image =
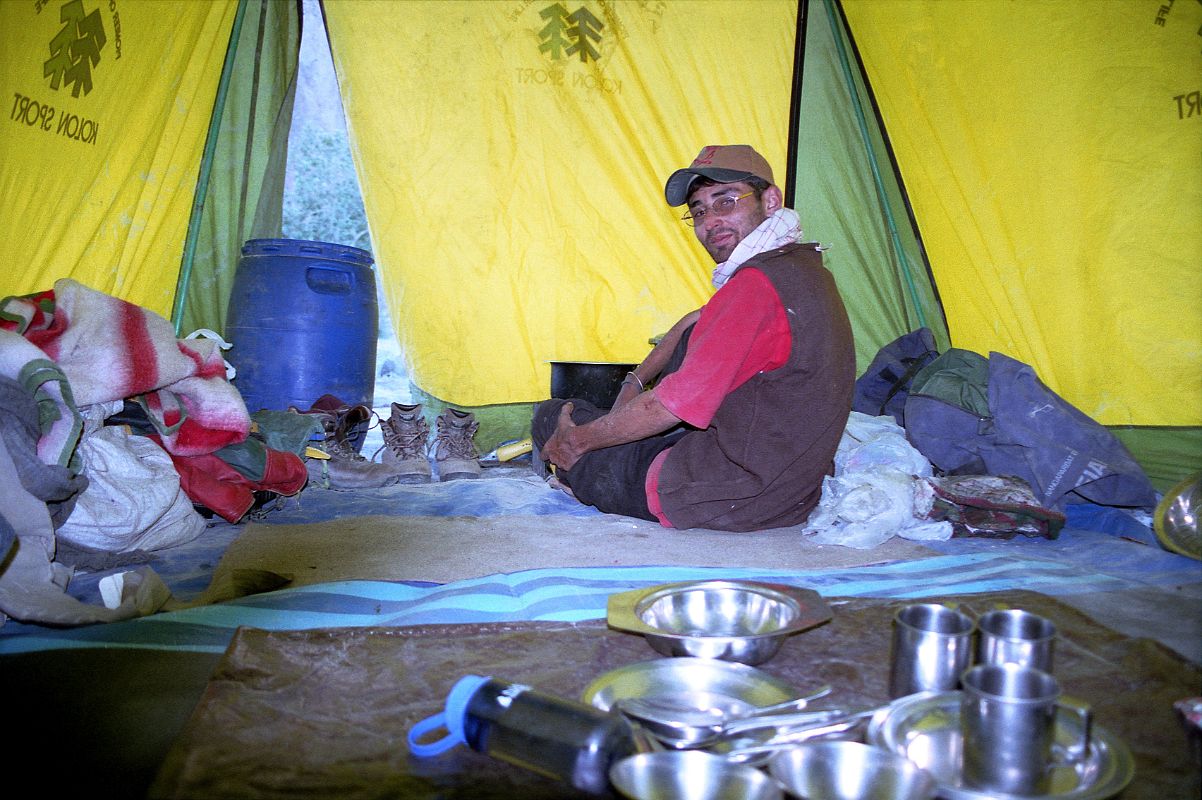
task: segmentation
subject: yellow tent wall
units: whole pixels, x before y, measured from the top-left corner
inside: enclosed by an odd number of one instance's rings
[[[1065,2],[962,0],[958,2],[845,0],[843,6],[895,152],[941,295],[953,345],[982,353],[997,350],[1032,365],[1043,381],[1089,416],[1108,425],[1195,426],[1202,424],[1202,108],[1198,101],[1202,80],[1202,6],[1197,3]]]
[[[533,400],[546,393],[547,359],[638,360],[651,336],[709,295],[705,259],[661,203],[662,179],[706,142],[751,141],[765,149],[782,179],[797,8],[793,3],[365,3],[329,0],[326,12],[377,254],[394,319],[417,382],[436,396],[467,405]],[[985,353],[996,349],[1033,365],[1045,382],[1088,414],[1107,424],[1192,425],[1202,423],[1202,195],[1202,157],[1197,120],[1182,103],[1200,71],[1197,9],[1187,6],[1164,18],[1126,2],[1015,3],[847,0],[845,12],[905,183],[955,345]],[[590,60],[554,50],[550,31],[589,11],[597,52]],[[1106,102],[1089,92],[1104,85]]]
[[[10,105],[0,128],[0,226],[6,233],[0,240],[0,297],[49,289],[57,278],[67,277],[170,316],[203,147],[237,6],[235,0],[146,2],[77,0],[63,3],[0,2],[0,89]]]
[[[712,264],[663,197],[663,182],[674,169],[688,164],[705,143],[755,143],[784,178],[797,11],[795,0],[660,2],[362,2],[326,0],[324,8],[376,256],[393,321],[416,384],[439,398],[466,406],[529,401],[548,395],[551,360],[641,361],[649,341],[709,297]]]

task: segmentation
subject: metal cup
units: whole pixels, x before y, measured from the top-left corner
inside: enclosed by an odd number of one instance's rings
[[[913,604],[900,609],[894,618],[889,691],[892,699],[924,691],[949,691],[957,688],[960,677],[970,664],[972,655],[972,634],[975,626],[972,618],[963,613],[939,604]]]
[[[1090,707],[1078,701],[1061,698],[1059,686],[1054,677],[1040,670],[1007,663],[979,665],[965,672],[962,679],[961,723],[963,738],[962,778],[965,786],[986,791],[1030,795],[1045,794],[1049,790],[1054,763],[1053,754],[1057,715],[1060,711],[1075,713],[1081,717],[1081,740],[1064,751],[1065,761],[1079,760],[1088,754],[1091,717]]]
[[[1050,620],[1019,609],[990,611],[977,620],[979,635],[976,661],[981,664],[995,664],[1012,663],[1052,673],[1053,651],[1056,628]]]

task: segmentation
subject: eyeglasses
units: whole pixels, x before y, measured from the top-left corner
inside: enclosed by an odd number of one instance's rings
[[[738,201],[752,195],[755,191],[750,191],[741,195],[735,196],[723,196],[714,201],[708,209],[700,208],[685,214],[681,218],[686,224],[695,227],[702,223],[706,217],[711,212],[717,216],[724,217],[733,211]]]

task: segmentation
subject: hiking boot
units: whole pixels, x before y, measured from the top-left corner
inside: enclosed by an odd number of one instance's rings
[[[350,405],[333,395],[324,394],[314,402],[307,411],[290,405],[288,410],[301,414],[319,416],[326,423],[325,417],[330,416],[334,418],[333,432],[352,447],[355,452],[360,452],[370,426],[370,422],[374,414],[371,408],[363,404]]]
[[[422,413],[421,404],[405,405],[392,402],[390,418],[380,424],[385,445],[381,459],[382,463],[390,466],[399,474],[399,482],[409,484],[430,482],[432,474],[427,454],[429,427]]]
[[[325,440],[315,447],[327,454],[328,458],[311,457],[306,459],[306,466],[311,484],[334,490],[349,490],[384,487],[398,483],[401,478],[396,469],[388,465],[370,461],[358,453],[347,436],[348,428],[342,424],[346,415],[311,412],[322,421],[325,432]]]
[[[472,439],[478,427],[478,423],[472,414],[447,407],[436,419],[437,430],[434,454],[440,481],[467,478],[478,478],[480,474],[479,454]]]

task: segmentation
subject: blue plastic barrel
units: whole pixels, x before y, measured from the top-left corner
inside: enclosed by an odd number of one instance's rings
[[[240,391],[251,414],[260,409],[310,408],[316,399],[329,393],[349,404],[373,405],[378,327],[378,310],[372,254],[354,247],[315,241],[284,239],[252,239],[243,244],[229,303],[225,337],[233,346],[226,358],[238,370],[232,384]]]

